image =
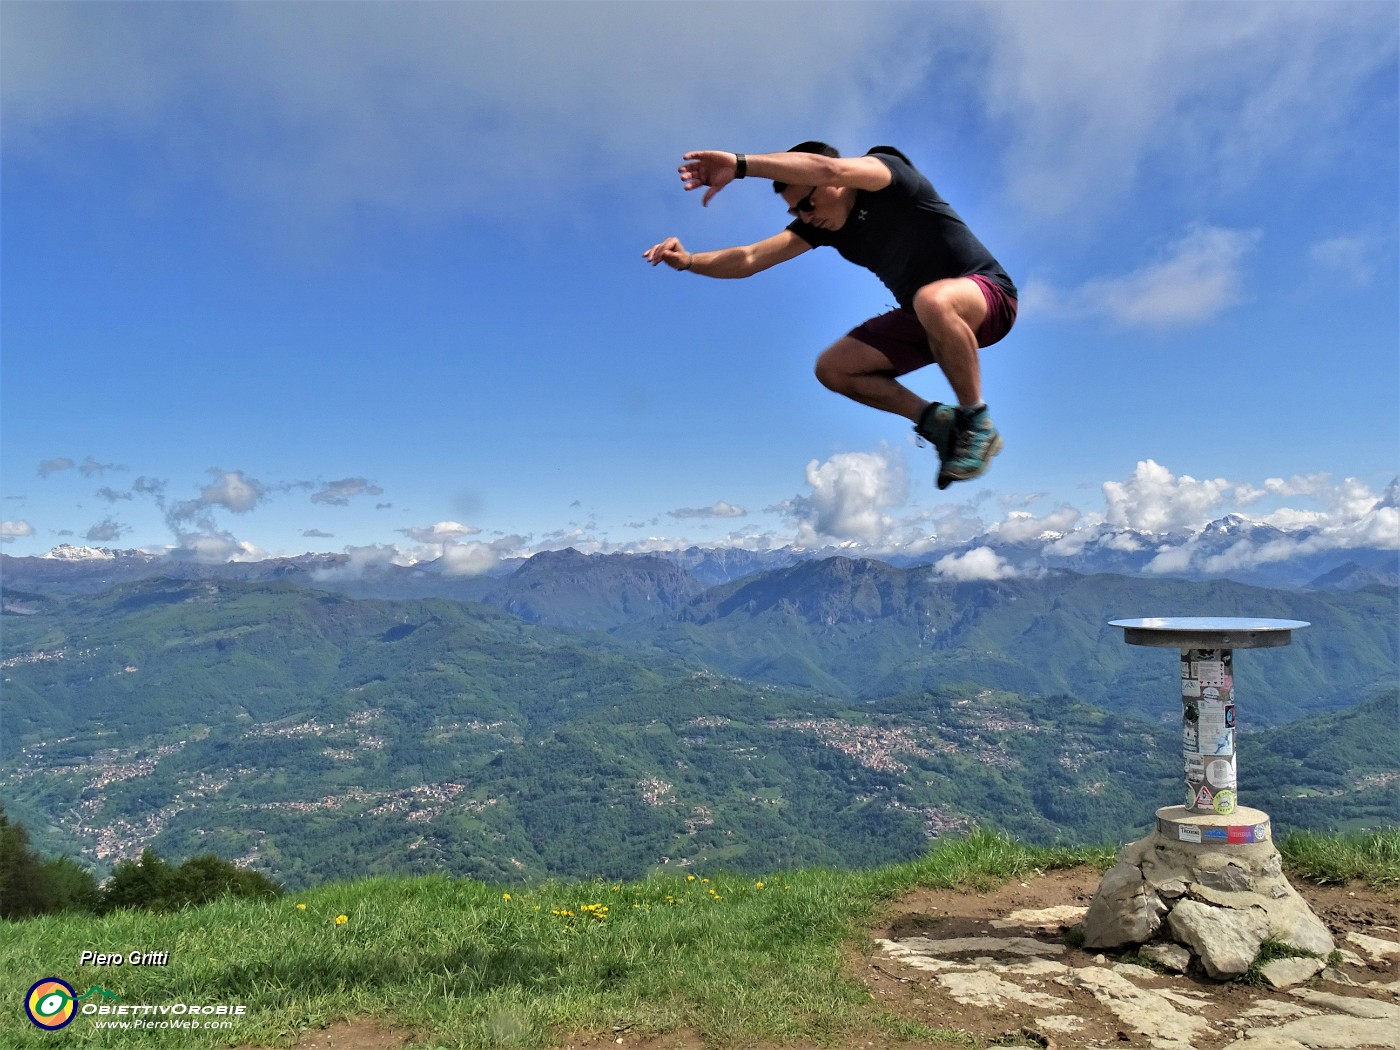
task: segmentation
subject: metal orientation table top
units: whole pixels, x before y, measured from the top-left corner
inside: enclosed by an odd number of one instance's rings
[[[1295,620],[1249,617],[1148,617],[1110,621],[1109,625],[1124,628],[1126,644],[1180,649],[1255,648],[1283,647],[1291,643],[1292,631],[1310,626],[1308,622]]]

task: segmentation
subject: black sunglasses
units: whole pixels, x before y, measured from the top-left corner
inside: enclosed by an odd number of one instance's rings
[[[813,187],[813,189],[803,198],[786,210],[790,216],[798,217],[802,213],[813,213],[815,210],[813,199],[817,187]]]

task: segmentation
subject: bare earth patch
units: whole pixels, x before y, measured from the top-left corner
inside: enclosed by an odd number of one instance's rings
[[[1199,973],[1169,974],[1129,962],[1135,951],[1100,953],[1070,947],[1066,934],[1089,904],[1102,875],[1088,868],[1048,873],[984,893],[919,889],[888,907],[864,945],[852,945],[846,954],[846,969],[890,1015],[963,1035],[966,1045],[1004,1045],[1071,1050],[1146,1048],[1153,1050],[1362,1050],[1369,1047],[1400,1048],[1400,890],[1376,891],[1361,884],[1323,888],[1300,880],[1293,884],[1333,933],[1345,959],[1341,966],[1286,990],[1212,981]],[[395,1050],[434,1043],[366,1019],[339,1023],[303,1036],[295,1050]],[[568,1036],[555,1050],[722,1050],[690,1031],[656,1035],[612,1028]],[[868,1032],[820,1050],[855,1050],[932,1045],[897,1043]],[[744,1044],[752,1050],[819,1050],[814,1043]]]

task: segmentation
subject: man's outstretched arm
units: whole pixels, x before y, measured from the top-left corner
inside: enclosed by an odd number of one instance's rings
[[[663,263],[677,270],[690,270],[701,275],[716,278],[744,278],[789,260],[810,249],[811,245],[789,230],[783,230],[773,236],[749,245],[696,253],[688,252],[677,238],[670,237],[642,253],[653,266]]]
[[[694,151],[684,155],[679,171],[686,191],[708,186],[701,203],[707,206],[713,195],[736,178],[741,157],[747,175],[800,186],[842,186],[874,191],[886,188],[892,181],[891,169],[875,157],[835,158],[809,153],[738,154],[722,151]]]

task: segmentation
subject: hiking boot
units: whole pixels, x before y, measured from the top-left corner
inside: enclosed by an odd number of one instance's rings
[[[959,408],[956,413],[951,453],[944,457],[938,480],[938,489],[944,489],[953,482],[973,479],[985,473],[993,456],[1001,451],[1003,442],[984,404],[979,408],[970,412]]]
[[[939,456],[941,465],[943,461],[947,460],[952,450],[956,417],[955,407],[932,401],[925,409],[914,427],[915,434],[933,445]]]

